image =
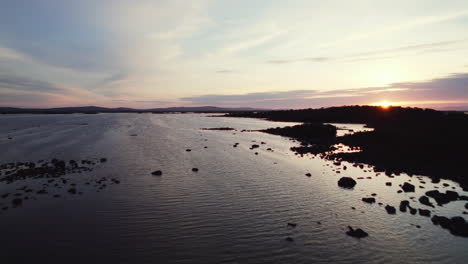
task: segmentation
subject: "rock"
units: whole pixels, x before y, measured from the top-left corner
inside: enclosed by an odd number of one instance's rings
[[[349,177],[342,177],[338,182],[338,186],[342,187],[343,188],[351,189],[356,185],[356,181],[353,179]]]
[[[425,216],[430,217],[431,213],[429,210],[423,209],[419,209],[419,213],[421,216]]]
[[[468,209],[468,203],[465,204],[465,209]]]
[[[193,173],[194,172],[198,172],[200,170],[197,168],[192,168]]]
[[[289,223],[291,222],[287,223],[287,226],[295,228],[297,225],[296,223]]]
[[[252,144],[254,145],[251,145],[250,149],[253,149],[261,147],[260,146],[256,144]]]
[[[107,162],[107,159],[105,158],[101,158],[100,161],[102,163]]]
[[[399,210],[402,212],[406,212],[407,208],[410,206],[409,201],[405,200],[404,200],[400,202]]]
[[[160,170],[155,170],[157,171],[153,171],[152,174],[152,175],[157,176],[161,176],[162,175],[162,171]]]
[[[359,228],[355,229],[354,229],[350,226],[348,226],[348,230],[349,229],[346,233],[347,235],[358,238],[363,238],[368,236],[368,233]]]
[[[385,206],[385,210],[386,210],[388,214],[396,214],[396,210],[395,207],[388,205]]]
[[[312,176],[311,173],[307,173],[305,174],[307,177],[311,177]]]
[[[438,225],[445,229],[449,229],[450,233],[457,236],[468,237],[468,223],[461,217],[454,217],[450,219],[446,217],[434,215],[431,219],[433,223],[433,224]]]
[[[71,188],[67,191],[71,194],[76,194],[76,192],[77,192],[75,188]]]
[[[440,205],[446,204],[450,202],[458,200],[459,196],[457,192],[451,191],[446,191],[446,193],[442,193],[437,190],[433,190],[425,193],[428,196],[436,200],[436,202]]]
[[[390,182],[386,182],[386,186],[392,186],[392,183]]]
[[[405,182],[402,187],[403,191],[406,192],[414,192],[415,190],[415,186],[409,183]]]
[[[23,200],[20,198],[16,198],[12,200],[12,203],[13,207],[17,207],[22,205]]]
[[[376,202],[375,198],[362,198],[362,201],[367,203],[371,204]]]
[[[293,242],[295,240],[293,238],[289,237],[288,236],[285,240],[289,242]]]
[[[410,211],[410,214],[415,215],[417,213],[417,209],[409,207]]]
[[[422,196],[419,198],[419,202],[422,204],[432,207],[434,207],[434,205],[430,202],[428,197],[426,196]]]
[[[190,149],[186,149],[186,152],[190,152],[192,150]]]

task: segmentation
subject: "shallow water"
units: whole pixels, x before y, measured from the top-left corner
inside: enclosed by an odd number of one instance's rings
[[[468,259],[468,239],[454,236],[445,230],[433,225],[429,218],[399,212],[395,215],[388,215],[382,206],[363,203],[361,198],[377,192],[376,201],[398,207],[400,201],[413,196],[417,198],[434,186],[428,179],[421,190],[416,178],[405,175],[389,178],[383,174],[378,176],[367,167],[362,169],[343,162],[347,170],[340,169],[331,162],[310,156],[298,157],[288,149],[298,144],[283,137],[256,132],[239,132],[243,129],[254,130],[293,124],[242,118],[209,117],[202,114],[103,114],[91,115],[75,114],[71,115],[0,115],[0,163],[58,158],[74,160],[107,158],[108,162],[97,165],[92,172],[65,176],[76,183],[83,195],[71,195],[64,189],[50,189],[50,194],[26,201],[21,207],[0,212],[0,258],[8,263],[34,261],[44,263],[154,263],[158,262],[171,263],[317,263],[321,262],[350,263],[366,262],[371,263],[466,263]],[[98,192],[82,183],[105,176],[117,178],[122,182]],[[458,201],[432,210],[438,214],[449,216],[462,215],[464,202]],[[23,185],[34,186],[43,184],[46,180],[28,180],[6,184],[0,181],[0,193],[10,192]],[[336,185],[341,176],[373,178],[359,180],[354,190],[343,190]],[[348,225],[361,228],[369,233],[369,237],[360,240],[345,235]],[[416,193],[397,193],[398,184],[409,180],[417,186]],[[236,131],[199,130],[213,127],[234,127]],[[437,186],[447,183],[462,195],[458,184],[443,180]],[[150,175],[153,170],[163,170],[163,175],[159,177]],[[11,199],[0,199],[1,205],[9,205]],[[260,148],[253,150],[248,149],[253,144],[259,144]],[[288,222],[298,223],[296,228],[288,227]],[[430,209],[416,202],[412,202],[416,207]],[[53,198],[51,194],[61,194],[62,198]],[[384,185],[389,181],[393,183],[392,188]],[[193,167],[199,168],[199,172],[191,172]],[[286,241],[287,236],[293,238],[293,242]],[[305,176],[309,172],[313,177]]]

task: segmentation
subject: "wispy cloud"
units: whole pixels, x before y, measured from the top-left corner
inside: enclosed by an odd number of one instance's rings
[[[390,59],[410,53],[425,53],[447,51],[462,49],[466,49],[466,47],[460,47],[455,45],[458,44],[467,42],[466,38],[465,39],[456,40],[436,42],[404,46],[388,49],[381,49],[355,53],[339,57],[308,57],[296,59],[274,59],[266,61],[267,63],[274,64],[284,64],[300,62],[304,61],[315,62],[342,61],[347,62],[355,62],[373,60],[377,60]]]
[[[223,69],[221,70],[217,70],[216,73],[221,74],[228,74],[235,73],[238,71],[227,69]]]
[[[61,91],[61,89],[52,84],[48,82],[24,77],[2,73],[0,73],[0,91],[10,90],[15,91],[35,91],[50,92],[54,92]]]

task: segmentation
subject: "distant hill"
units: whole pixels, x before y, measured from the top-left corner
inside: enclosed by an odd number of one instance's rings
[[[266,109],[244,108],[225,108],[212,106],[190,107],[179,107],[159,108],[149,109],[117,108],[109,108],[93,106],[84,106],[82,107],[72,107],[50,108],[26,108],[4,107],[0,107],[0,114],[60,114],[83,113],[91,114],[102,113],[157,113],[180,112],[216,113],[239,112],[267,111]]]

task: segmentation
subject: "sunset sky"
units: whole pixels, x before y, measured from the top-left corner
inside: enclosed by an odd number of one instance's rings
[[[431,107],[441,109],[468,109],[468,1],[396,0],[390,1],[368,0],[315,1],[237,0],[233,1],[123,0],[0,0],[0,106],[47,107],[95,105],[113,107],[153,108],[157,107],[210,105],[230,107],[296,108],[359,104],[378,104],[384,101],[400,105]]]

